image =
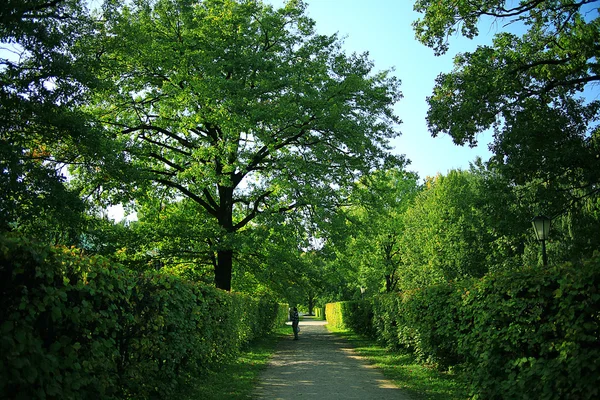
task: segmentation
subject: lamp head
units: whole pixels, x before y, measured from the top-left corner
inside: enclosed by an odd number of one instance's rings
[[[550,228],[551,220],[549,217],[542,215],[537,215],[532,221],[532,223],[537,239],[541,241],[548,239]]]

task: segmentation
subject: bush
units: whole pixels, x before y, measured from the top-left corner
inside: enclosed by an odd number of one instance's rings
[[[373,312],[371,303],[362,299],[361,301],[348,301],[326,304],[325,313],[328,325],[335,329],[350,329],[358,333],[364,334],[368,336],[373,336],[374,334],[372,319],[373,317]]]
[[[472,379],[473,392],[477,398],[491,399],[496,398],[592,399],[600,396],[600,256],[596,255],[593,259],[580,265],[567,264],[549,269],[529,269],[517,273],[489,276],[479,281],[463,292],[462,323],[459,345],[460,351],[467,359],[467,370]]]
[[[394,293],[376,297],[373,304],[373,326],[376,338],[381,344],[391,350],[397,350],[406,346],[401,346],[398,337],[399,329],[403,329],[407,326],[401,319],[403,315],[402,308],[402,298],[398,293]]]
[[[315,309],[315,315],[316,319],[321,320],[326,320],[325,312],[325,308],[323,307],[318,307],[316,308]]]
[[[98,258],[82,259],[74,249],[44,247],[22,239],[9,239],[2,237],[0,243],[0,332],[1,336],[0,393],[2,398],[29,398],[33,399],[56,398],[72,399],[83,398],[112,398],[117,395],[117,364],[120,359],[116,332],[120,330],[133,285],[131,277]]]
[[[395,315],[393,310],[387,311],[387,319],[392,315],[393,327],[385,327],[379,336],[385,337],[387,345],[395,339],[398,343],[391,343],[391,348],[403,348],[412,351],[419,361],[444,367],[460,363],[463,359],[458,353],[456,338],[460,325],[458,308],[461,301],[460,295],[452,284],[443,284],[415,290],[397,295],[386,303],[396,307]],[[395,333],[396,337],[390,336]]]
[[[375,300],[373,322],[377,338],[389,347],[395,349],[402,348],[414,351],[419,359],[445,366],[461,364],[471,382],[471,390],[474,398],[491,399],[537,399],[591,399],[600,396],[600,256],[596,255],[593,259],[580,265],[567,264],[547,269],[526,269],[517,272],[489,275],[481,279],[452,284],[438,285],[405,293],[380,296]]]
[[[266,297],[255,299],[249,296],[241,294],[233,294],[233,312],[235,320],[240,324],[237,328],[239,335],[237,339],[238,347],[243,346],[256,338],[264,336],[272,331],[276,328],[284,325],[288,318],[288,306],[285,304],[279,304],[273,299]]]
[[[460,330],[460,315],[461,293],[456,290],[456,286],[451,284],[433,286],[426,289],[414,292],[405,303],[407,323],[414,328],[415,335],[414,340],[415,353],[419,360],[445,367],[463,362],[463,357],[459,354],[457,344],[457,334]]]
[[[233,357],[246,342],[266,333],[288,316],[286,308],[267,299],[256,300],[244,295],[234,295],[157,272],[138,274],[98,257],[85,257],[77,249],[55,248],[35,244],[22,238],[1,236],[0,244],[0,398],[45,399],[49,398],[72,399],[166,398],[177,396],[193,380],[209,369]]]

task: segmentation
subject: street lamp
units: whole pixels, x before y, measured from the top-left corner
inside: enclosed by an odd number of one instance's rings
[[[545,242],[549,235],[551,220],[550,218],[543,215],[537,215],[532,221],[533,226],[536,234],[537,239],[542,242],[542,248],[543,264],[545,268],[548,263]]]

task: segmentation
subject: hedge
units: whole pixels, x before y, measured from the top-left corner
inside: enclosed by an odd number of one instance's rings
[[[346,301],[326,304],[325,309],[325,314],[328,325],[334,329],[343,330],[350,329],[356,332],[370,336],[374,335],[373,325],[372,320],[373,316],[373,312],[371,303],[362,299],[361,301]]]
[[[594,399],[600,397],[600,255],[595,255],[591,260],[577,265],[568,264],[547,268],[528,268],[515,272],[488,275],[481,279],[434,286],[400,294],[390,294],[377,297],[373,304],[373,327],[378,339],[392,349],[407,349],[414,352],[420,360],[444,366],[460,365],[469,381],[472,399]],[[364,312],[351,304],[328,305],[327,317],[335,327],[352,328],[357,320],[364,321]]]
[[[325,308],[323,307],[317,307],[315,310],[315,315],[316,319],[321,320],[326,320],[325,312]]]
[[[79,399],[166,398],[175,396],[206,371],[236,355],[241,347],[254,338],[264,334],[285,320],[288,310],[267,299],[252,299],[244,295],[228,293],[158,272],[136,273],[97,257],[84,257],[78,249],[56,248],[39,245],[22,238],[1,236],[0,244],[0,399]]]
[[[580,265],[567,264],[549,269],[528,269],[516,274],[506,274],[491,276],[476,282],[469,288],[456,287],[463,297],[460,311],[461,329],[457,348],[467,361],[467,370],[472,379],[472,385],[477,398],[490,399],[496,398],[595,399],[600,396],[600,257],[596,255],[593,259]]]
[[[414,353],[418,360],[430,364],[436,364],[442,367],[459,364],[464,360],[457,350],[457,333],[460,329],[460,325],[457,308],[461,302],[460,295],[452,284],[432,286],[424,289],[419,289],[401,294],[391,294],[379,296],[375,299],[373,323],[377,339],[392,350],[405,349]]]

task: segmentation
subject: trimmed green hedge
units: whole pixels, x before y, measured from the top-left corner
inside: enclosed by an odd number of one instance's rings
[[[414,353],[420,361],[445,366],[460,364],[464,360],[457,350],[457,333],[460,329],[457,307],[461,304],[460,295],[453,285],[438,285],[399,294],[389,294],[378,297],[374,303],[374,314],[373,323],[377,339],[392,350],[406,349]]]
[[[404,293],[379,296],[373,304],[373,326],[377,338],[392,349],[410,349],[423,361],[436,363],[442,366],[461,365],[469,381],[473,399],[594,399],[600,397],[600,254],[592,259],[579,265],[567,264],[546,269],[534,268],[514,272],[489,275],[481,279],[451,284],[439,285]],[[365,321],[363,312],[349,304],[337,303],[328,307],[328,322],[331,314],[334,327],[352,328],[357,320]],[[350,316],[356,310],[358,315]]]
[[[346,301],[326,304],[325,309],[325,314],[328,325],[333,328],[343,330],[350,329],[358,333],[364,334],[368,336],[374,336],[373,323],[372,324],[373,312],[371,303],[365,300],[359,301]]]
[[[252,299],[244,295],[228,293],[156,272],[139,274],[111,264],[102,258],[82,256],[79,250],[41,246],[20,238],[0,237],[0,398],[15,399],[45,399],[49,398],[76,399],[168,398],[175,396],[206,371],[235,356],[243,345],[285,321],[288,309],[266,299]]]
[[[325,312],[325,308],[323,307],[316,307],[315,310],[315,315],[316,319],[321,320],[326,320]]]
[[[580,265],[567,264],[546,270],[530,269],[518,273],[491,276],[476,282],[469,288],[456,287],[462,298],[460,313],[461,328],[457,350],[466,358],[468,372],[472,379],[474,391],[482,399],[501,398],[592,399],[600,398],[600,256],[596,255],[593,259]]]

